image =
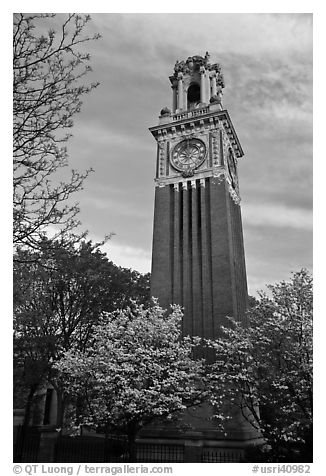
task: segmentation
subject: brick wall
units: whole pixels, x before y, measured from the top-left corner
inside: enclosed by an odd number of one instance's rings
[[[186,185],[178,184],[177,189],[172,185],[156,188],[155,197],[151,291],[152,295],[158,298],[162,307],[168,308],[170,303],[180,303],[184,308],[184,319],[183,328],[184,334],[197,335],[210,338],[218,336],[220,326],[227,324],[226,315],[240,317],[244,311],[247,301],[247,289],[240,206],[235,204],[230,197],[225,181],[220,181],[215,178],[207,178],[203,187],[198,179],[192,186],[189,180]]]

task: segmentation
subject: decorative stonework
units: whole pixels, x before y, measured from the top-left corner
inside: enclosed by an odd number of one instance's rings
[[[170,78],[178,78],[182,75],[190,75],[197,71],[209,71],[211,74],[211,76],[215,76],[217,79],[217,84],[223,88],[225,85],[223,76],[221,72],[221,67],[219,63],[210,64],[210,56],[207,51],[204,57],[197,55],[188,58],[184,61],[176,61],[174,68],[174,75]]]
[[[165,175],[164,171],[165,159],[165,142],[166,141],[162,140],[158,142],[159,154],[159,177],[161,177]]]
[[[220,168],[220,169],[213,171],[214,182],[220,185],[224,182],[227,184],[227,188],[230,195],[232,199],[235,203],[239,205],[241,201],[241,199],[238,190],[235,190],[233,187],[229,177],[225,169],[224,168]]]
[[[176,144],[172,150],[170,160],[172,167],[181,173],[185,177],[193,176],[196,170],[204,161],[206,157],[206,147],[205,143],[201,139],[195,138],[191,138],[187,137]]]
[[[160,117],[165,116],[171,116],[171,111],[168,107],[164,107],[161,111],[160,113]]]
[[[206,178],[212,177],[212,171],[210,170],[203,170],[205,171],[200,171],[195,174],[194,176],[190,177],[183,177],[181,174],[177,176],[162,177],[154,179],[155,185],[155,187],[163,187],[171,185],[173,185],[173,187],[180,185],[183,183],[190,183],[196,181],[205,181]]]
[[[239,205],[241,201],[240,195],[239,195],[238,191],[237,191],[233,188],[232,184],[230,184],[229,180],[227,180],[228,188],[229,193],[231,197],[235,204]]]
[[[185,61],[177,61],[174,70],[174,74],[170,78],[173,91],[173,113],[167,108],[161,109],[160,124],[149,129],[158,143],[158,172],[155,185],[162,188],[166,185],[177,184],[175,190],[179,190],[179,183],[188,186],[198,180],[205,182],[206,178],[212,177],[220,182],[225,180],[231,197],[238,204],[240,200],[237,173],[237,160],[243,156],[243,152],[227,110],[222,110],[221,97],[224,81],[219,64],[211,64],[208,52],[205,57],[197,56],[190,57]],[[178,153],[175,158],[172,152],[176,152],[183,141],[195,142],[204,141],[206,149],[206,156],[198,165],[190,163],[180,164]],[[187,104],[187,89],[191,84],[197,84],[200,89],[200,103],[188,110],[183,106]],[[232,150],[234,160],[231,165],[227,158],[229,150]],[[202,90],[206,91],[205,96]]]
[[[162,188],[166,186],[166,182],[165,180],[155,179],[155,186]]]
[[[217,183],[220,184],[225,180],[225,172],[224,168],[218,168],[214,169],[213,168],[213,173],[212,175],[216,180]]]
[[[186,178],[193,177],[194,175],[194,169],[190,167],[189,166],[186,170],[182,171],[182,177]]]
[[[236,156],[236,152],[234,146],[234,141],[231,141],[227,132],[223,126],[222,133],[222,142],[224,162],[224,166],[230,194],[235,203],[240,204],[239,185],[237,170],[237,165],[238,161]],[[232,159],[234,163],[230,163],[230,152],[232,155]]]
[[[215,167],[220,165],[219,143],[219,132],[217,131],[211,132],[212,155],[212,166]]]
[[[236,139],[237,139],[232,132],[232,126],[229,122],[224,119],[221,122],[221,124],[223,132],[223,147],[225,151],[229,147],[233,150],[234,156],[239,158],[238,149],[238,144]]]
[[[226,141],[225,144],[230,144],[234,152],[235,158],[240,159],[243,155],[243,151],[228,113],[226,110],[217,110],[211,111],[209,106],[200,110],[195,110],[178,114],[172,114],[171,116],[167,116],[169,122],[149,128],[156,140],[160,137],[167,137],[172,139],[178,137],[186,135],[197,134],[201,132],[213,131],[219,129],[223,130],[225,134],[223,140]]]

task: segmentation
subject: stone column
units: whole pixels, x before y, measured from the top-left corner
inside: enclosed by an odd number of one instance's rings
[[[183,75],[184,74],[180,73],[178,75],[178,90],[177,107],[179,109],[183,109]]]
[[[184,87],[183,94],[183,98],[184,110],[187,110],[187,92]]]
[[[177,87],[175,84],[172,86],[173,94],[173,102],[172,109],[173,113],[176,111],[177,107]]]
[[[211,95],[210,79],[209,75],[209,71],[206,71],[205,75],[206,77],[206,94],[205,101],[203,102],[209,103],[209,102]]]
[[[200,80],[200,101],[201,103],[205,103],[205,69],[206,68],[202,67],[200,69],[200,75],[201,73]]]
[[[212,96],[215,96],[217,93],[216,75],[216,74],[217,73],[213,73],[212,77],[211,78],[211,86]]]

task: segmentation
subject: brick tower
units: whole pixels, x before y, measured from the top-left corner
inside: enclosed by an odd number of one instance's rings
[[[226,315],[242,320],[247,303],[247,288],[238,179],[237,162],[244,154],[227,110],[223,109],[221,99],[224,82],[219,63],[211,64],[208,52],[205,57],[194,56],[175,64],[174,73],[170,78],[173,94],[173,108],[162,108],[159,125],[149,128],[157,142],[157,156],[152,263],[151,295],[157,297],[161,306],[167,309],[172,302],[184,306],[183,333],[209,338],[218,337],[220,326],[226,324]]]
[[[227,110],[223,109],[221,100],[224,83],[219,64],[210,62],[209,53],[204,56],[193,56],[175,64],[174,73],[170,78],[173,94],[172,110],[166,107],[161,110],[159,125],[149,128],[157,142],[157,155],[152,262],[151,295],[158,298],[161,306],[167,310],[172,303],[178,303],[184,308],[183,331],[184,335],[214,338],[220,336],[220,325],[227,325],[226,315],[244,321],[247,304],[247,287],[237,166],[238,161],[244,154]],[[226,432],[222,432],[212,417],[212,405],[205,403],[186,410],[182,418],[189,430],[173,424],[150,425],[140,435],[142,441],[164,445],[172,441],[179,441],[184,453],[184,461],[195,462],[221,462],[240,461],[243,456],[245,447],[258,441],[259,437],[241,415],[235,411],[225,401],[225,412],[231,417]]]

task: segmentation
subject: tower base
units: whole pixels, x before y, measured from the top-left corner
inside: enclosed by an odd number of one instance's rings
[[[168,422],[155,422],[142,429],[137,438],[138,448],[137,460],[145,462],[183,462],[212,463],[216,462],[231,463],[244,461],[246,448],[263,445],[263,439],[244,417],[235,411],[223,432],[216,420],[212,419],[213,409],[211,405],[207,403],[203,404],[187,409],[179,420]]]

